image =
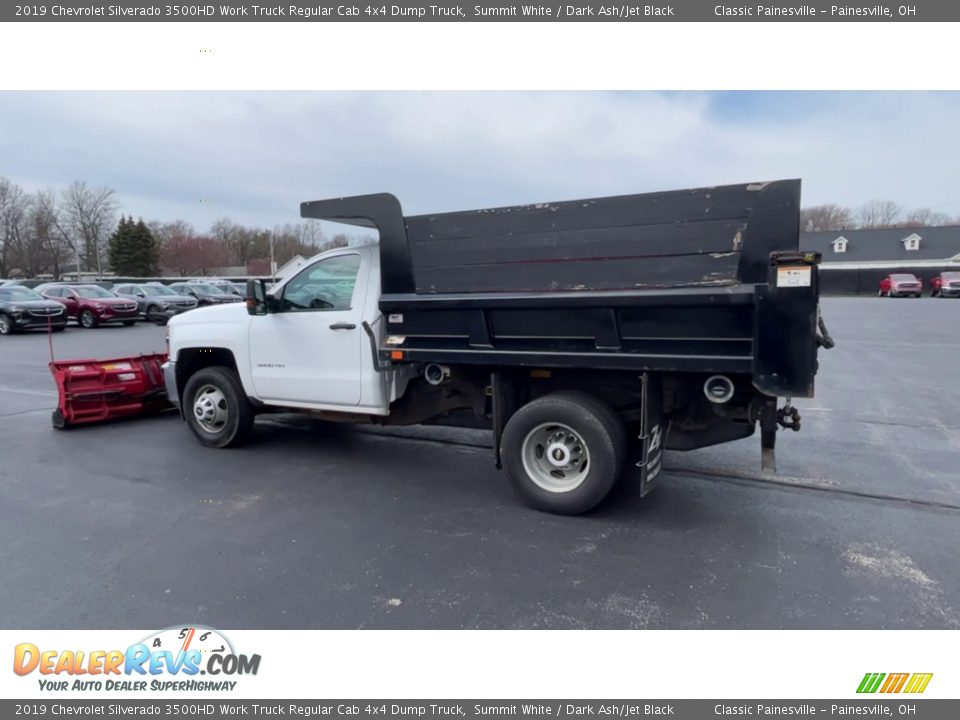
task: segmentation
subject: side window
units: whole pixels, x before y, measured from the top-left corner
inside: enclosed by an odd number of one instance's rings
[[[350,309],[360,263],[360,255],[341,255],[324,260],[303,270],[284,287],[281,304],[284,310],[291,311],[320,310],[346,310]]]
[[[53,287],[55,288],[50,288],[47,292],[48,295],[55,297],[63,297],[63,293],[61,288]]]

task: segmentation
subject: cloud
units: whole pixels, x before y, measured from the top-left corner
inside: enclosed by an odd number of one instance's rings
[[[297,220],[300,200],[387,190],[399,196],[409,214],[789,177],[803,177],[805,203],[837,202],[854,206],[872,198],[890,198],[910,207],[932,205],[952,214],[960,213],[960,195],[954,179],[960,156],[954,125],[960,113],[960,93],[646,93],[418,93],[0,92],[0,173],[30,189],[64,186],[76,178],[115,188],[125,212],[151,219],[184,219],[203,229],[220,216],[263,227]]]

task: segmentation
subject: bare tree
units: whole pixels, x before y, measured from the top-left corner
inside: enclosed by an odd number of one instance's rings
[[[930,208],[917,208],[907,213],[904,224],[907,227],[925,227],[949,225],[952,221],[951,217],[944,213],[935,211]]]
[[[872,200],[859,207],[858,214],[861,228],[866,229],[896,227],[901,220],[903,210],[899,204],[891,200]]]
[[[852,213],[848,208],[834,204],[823,204],[802,209],[800,215],[800,227],[803,232],[811,232],[843,230],[853,227],[854,221]]]
[[[31,218],[31,225],[37,241],[42,246],[46,262],[46,267],[58,280],[61,276],[63,267],[71,259],[72,247],[69,231],[66,225],[56,192],[49,188],[35,193]]]
[[[350,237],[345,234],[337,234],[329,241],[324,243],[320,248],[321,251],[325,251],[338,248],[347,247],[350,245]]]
[[[119,206],[114,197],[114,191],[108,187],[91,188],[83,181],[75,181],[62,192],[64,223],[69,229],[70,238],[74,249],[81,263],[87,267],[95,266],[98,274],[102,276],[103,265],[102,258],[105,252],[107,240],[115,225],[116,215]]]
[[[261,258],[269,255],[272,235],[270,231],[254,227],[246,227],[233,222],[228,218],[224,218],[217,221],[211,226],[210,235],[217,240],[226,251],[228,264],[236,266],[246,266],[253,258]]]
[[[12,268],[14,261],[22,265],[24,258],[24,247],[28,240],[28,214],[31,202],[29,196],[17,185],[4,178],[0,178],[0,277],[7,275]]]

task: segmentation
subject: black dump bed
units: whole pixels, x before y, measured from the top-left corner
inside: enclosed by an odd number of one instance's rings
[[[404,217],[399,201],[389,193],[302,203],[301,215],[377,228],[380,234],[382,308],[390,335],[401,337],[404,360],[666,371],[751,373],[756,387],[774,395],[812,395],[816,348],[817,257],[798,252],[800,180],[786,180]]]

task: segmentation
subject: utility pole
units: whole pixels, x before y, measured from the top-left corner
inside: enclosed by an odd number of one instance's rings
[[[270,278],[271,280],[275,279],[276,273],[276,265],[274,257],[274,236],[272,232],[270,235],[270,241],[269,245],[270,249]]]

